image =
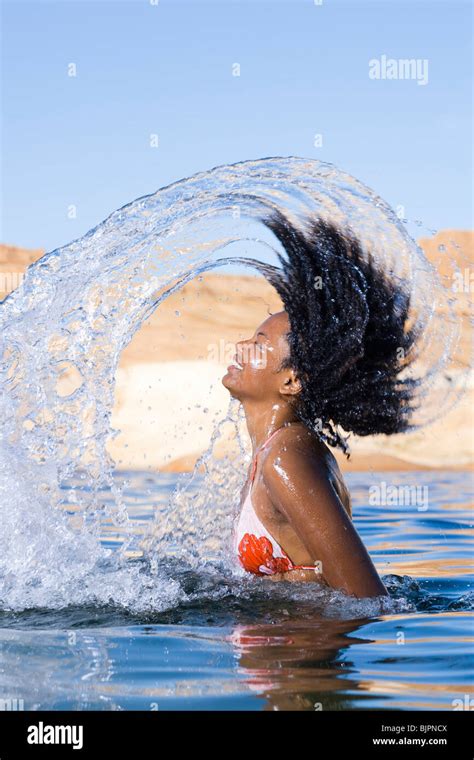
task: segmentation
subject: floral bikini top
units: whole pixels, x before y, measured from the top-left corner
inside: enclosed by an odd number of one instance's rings
[[[242,567],[247,571],[257,575],[268,575],[285,572],[296,569],[309,569],[317,571],[316,566],[295,565],[281,547],[266,529],[258,517],[253,506],[251,498],[251,492],[257,464],[257,455],[270,441],[280,428],[278,428],[267,438],[258,451],[254,458],[251,475],[246,497],[242,507],[234,533],[234,550]]]

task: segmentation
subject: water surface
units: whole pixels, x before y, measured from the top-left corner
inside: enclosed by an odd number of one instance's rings
[[[87,603],[1,611],[0,616],[1,667],[0,692],[3,698],[23,700],[24,709],[183,710],[443,710],[466,709],[472,696],[473,625],[472,556],[472,473],[420,472],[401,473],[349,473],[346,477],[353,496],[355,523],[390,593],[390,601],[358,600],[308,584],[274,583],[241,572],[230,557],[204,560],[201,566],[188,565],[179,554],[158,557],[155,572],[136,548],[157,514],[164,511],[176,484],[183,476],[142,473],[116,473],[117,482],[124,483],[123,500],[130,520],[123,534],[106,519],[101,529],[101,544],[114,553],[132,527],[138,543],[128,547],[123,579],[133,577],[135,593],[145,596],[147,605],[123,595],[121,603],[93,603],[89,596]],[[394,486],[410,483],[428,489],[428,504],[370,505],[373,485],[383,491],[383,483]],[[198,492],[204,480],[196,475],[191,486]],[[111,565],[112,585],[117,583],[117,568]],[[145,591],[154,584],[153,592],[148,598]]]

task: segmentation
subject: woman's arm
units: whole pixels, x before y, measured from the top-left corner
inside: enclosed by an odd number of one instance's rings
[[[326,474],[324,467],[318,459],[307,451],[302,452],[295,448],[276,447],[265,459],[262,469],[263,478],[271,501],[286,517],[312,556],[314,563],[320,562],[323,577],[330,586],[361,598],[388,594],[357,531]]]

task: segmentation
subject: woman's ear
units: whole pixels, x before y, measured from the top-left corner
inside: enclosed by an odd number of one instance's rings
[[[279,392],[283,395],[294,395],[298,394],[301,390],[301,383],[294,370],[293,369],[289,369],[284,372],[280,386]]]

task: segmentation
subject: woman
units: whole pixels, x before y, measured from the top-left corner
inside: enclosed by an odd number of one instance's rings
[[[242,403],[253,450],[250,474],[233,544],[241,565],[249,572],[276,580],[316,581],[357,597],[373,597],[388,594],[351,520],[351,498],[334,457],[326,443],[340,448],[348,455],[348,446],[336,426],[358,435],[389,434],[408,429],[416,380],[399,378],[401,370],[409,364],[417,334],[416,327],[406,330],[410,296],[388,275],[379,270],[352,235],[323,220],[313,221],[305,232],[297,229],[280,213],[263,220],[281,241],[287,257],[278,254],[282,269],[265,265],[259,267],[280,295],[285,309],[271,316],[259,325],[250,339],[238,342],[235,359],[221,382]]]

